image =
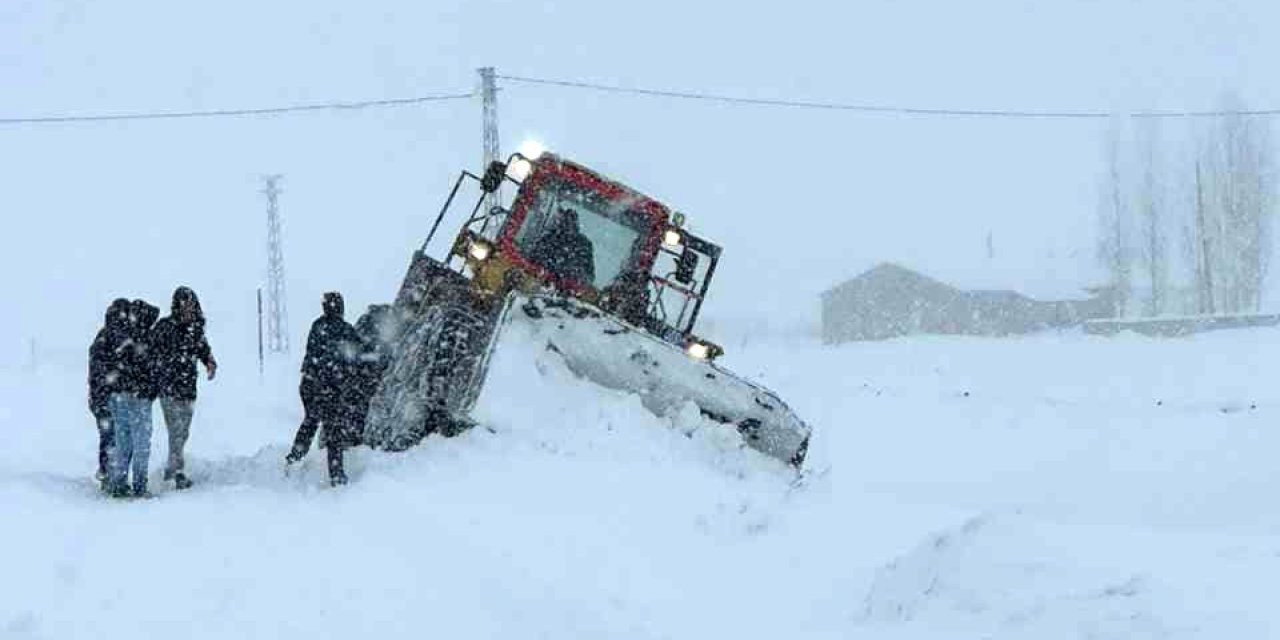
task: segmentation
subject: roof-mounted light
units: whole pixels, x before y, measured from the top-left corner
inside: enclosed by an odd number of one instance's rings
[[[523,182],[533,170],[533,162],[522,156],[516,155],[507,166],[507,176],[518,182]]]
[[[534,139],[526,139],[520,145],[517,150],[520,155],[531,160],[537,160],[546,150],[545,146],[540,142]]]

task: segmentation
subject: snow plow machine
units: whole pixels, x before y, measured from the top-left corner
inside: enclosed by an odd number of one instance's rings
[[[704,416],[739,432],[745,445],[800,469],[806,455],[811,429],[776,394],[717,365],[722,348],[695,335],[694,328],[721,254],[720,247],[686,230],[683,216],[657,201],[552,153],[515,153],[505,162],[495,161],[480,175],[462,171],[421,248],[416,251],[393,305],[374,305],[360,322],[373,325],[387,363],[366,415],[364,442],[374,448],[396,451],[411,447],[433,432],[450,437],[474,425],[469,414],[484,384],[488,362],[502,333],[520,322],[576,375],[606,387],[638,394],[645,408],[660,416],[672,414],[693,402]],[[461,229],[439,260],[426,254],[438,229],[453,209],[463,185],[479,192]],[[504,185],[516,186],[508,207],[501,204]]]

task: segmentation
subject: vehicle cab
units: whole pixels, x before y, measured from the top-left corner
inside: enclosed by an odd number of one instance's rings
[[[447,261],[494,300],[515,289],[527,292],[549,288],[591,304],[663,339],[682,346],[695,358],[714,358],[721,353],[720,347],[694,337],[693,330],[722,249],[684,229],[684,217],[660,202],[574,162],[548,152],[533,157],[515,153],[506,163],[494,162],[483,176],[475,176],[485,194],[496,194],[504,183],[514,184],[517,189],[508,207],[500,203],[483,212],[480,200],[453,244]]]

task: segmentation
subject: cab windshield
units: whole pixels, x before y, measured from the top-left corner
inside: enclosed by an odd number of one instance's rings
[[[554,178],[543,183],[514,239],[522,255],[550,271],[558,277],[590,286],[598,291],[612,284],[623,274],[632,268],[638,255],[648,223],[646,215],[632,209],[627,202],[612,202],[594,192]]]

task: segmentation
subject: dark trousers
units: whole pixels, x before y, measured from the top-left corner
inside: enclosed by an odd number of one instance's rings
[[[344,468],[344,458],[343,451],[345,444],[338,435],[342,433],[345,426],[345,415],[340,403],[326,398],[318,398],[305,393],[302,397],[304,408],[304,418],[295,436],[290,456],[300,460],[309,450],[317,432],[323,429],[322,442],[327,454],[327,465],[331,483],[336,484],[345,484],[347,480]]]
[[[308,411],[304,414],[304,418],[298,429],[294,439],[291,452],[295,457],[300,458],[306,454],[310,448],[320,424],[319,420],[315,418],[312,412]]]
[[[98,451],[98,473],[105,476],[108,467],[109,459],[109,450],[113,443],[114,437],[113,423],[109,415],[104,415],[96,418],[99,436]]]

